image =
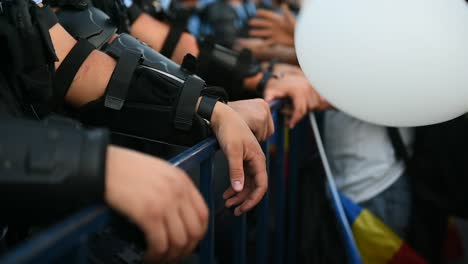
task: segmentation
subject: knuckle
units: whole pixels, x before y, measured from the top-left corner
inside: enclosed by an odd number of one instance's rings
[[[225,152],[230,155],[237,156],[238,156],[242,154],[242,150],[240,146],[241,143],[236,141],[237,142],[230,142],[225,145]]]
[[[187,235],[182,236],[178,237],[173,240],[172,245],[174,248],[179,249],[179,250],[183,248],[187,245],[188,241]]]
[[[182,181],[178,180],[179,181],[176,181],[174,190],[173,191],[173,197],[175,198],[179,198],[184,197],[186,193],[185,191],[186,183],[185,185]]]
[[[159,258],[167,254],[169,250],[169,246],[168,243],[158,243],[158,244],[155,249],[155,252],[154,252],[157,256],[157,258]]]
[[[197,237],[198,242],[201,238],[202,240],[205,235],[208,229],[209,223],[207,220],[200,228],[200,232]]]
[[[274,134],[276,130],[274,124],[271,128],[271,130],[268,135],[269,136],[273,135]]]
[[[259,191],[260,194],[261,192],[262,196],[266,193],[266,192],[268,188],[268,180],[266,180],[265,183],[257,187]]]
[[[262,150],[261,149],[257,151],[254,154],[254,159],[261,161],[261,162],[266,161],[266,157]]]
[[[197,208],[200,208],[198,214],[199,212],[200,218],[204,224],[205,223],[208,222],[210,214],[208,207],[205,202],[200,202],[200,206]]]
[[[243,204],[248,205],[248,207],[255,205],[257,202],[258,198],[250,197],[249,197],[245,199],[245,203]],[[245,209],[247,208],[242,208]]]
[[[208,224],[209,220],[209,212],[208,208],[204,203],[201,207],[199,214],[200,214],[200,219],[203,225],[204,225]]]
[[[145,207],[144,205],[145,210],[144,211],[147,219],[151,221],[154,221],[154,219],[158,219],[161,218],[164,213],[164,206],[156,206],[153,199],[149,199],[145,202]]]
[[[230,170],[231,178],[236,179],[241,178],[243,174],[243,169],[241,168],[230,168]]]
[[[184,177],[172,177],[170,180],[171,188],[171,192],[172,196],[179,197],[184,194],[184,190],[186,186],[186,182]]]
[[[197,228],[198,229],[200,228],[198,227],[191,226],[187,231],[188,241],[193,241],[193,240],[196,236],[197,232]]]
[[[167,253],[169,249],[168,241],[167,240],[161,241],[163,240],[158,240],[158,241],[153,238],[149,237],[147,237],[148,244],[147,253],[148,258],[153,260],[155,261],[164,257]]]
[[[196,241],[201,240],[204,234],[204,226],[199,226],[190,231],[190,241]]]

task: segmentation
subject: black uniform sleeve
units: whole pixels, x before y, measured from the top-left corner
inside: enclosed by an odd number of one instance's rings
[[[52,211],[62,212],[72,210],[90,203],[103,200],[105,181],[105,164],[108,141],[108,132],[102,129],[86,130],[73,121],[66,119],[49,119],[42,123],[12,118],[1,118],[0,123],[0,209],[7,211],[9,216],[13,216],[26,213],[30,214],[34,212],[48,214]]]

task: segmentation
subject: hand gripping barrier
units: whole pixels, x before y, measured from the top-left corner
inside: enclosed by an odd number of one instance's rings
[[[362,263],[358,250],[341,204],[335,184],[332,177],[321,141],[317,124],[314,114],[310,114],[309,120],[305,119],[295,128],[291,130],[285,129],[284,118],[281,113],[282,101],[275,101],[269,104],[274,117],[276,133],[266,142],[261,144],[266,155],[268,168],[270,168],[270,146],[275,146],[274,165],[274,173],[269,173],[269,181],[276,187],[273,191],[269,190],[255,211],[256,215],[255,263],[262,264],[271,263],[297,263],[297,227],[298,171],[298,156],[304,147],[305,128],[311,126],[326,173],[330,199],[339,222],[346,247],[349,263]],[[103,229],[111,217],[110,209],[103,205],[94,205],[86,208],[69,217],[63,221],[49,228],[0,257],[0,263],[50,263],[54,261],[58,263],[88,263],[87,246],[87,240],[89,236]],[[208,138],[168,161],[174,165],[186,171],[198,166],[200,170],[200,190],[209,207],[210,212],[214,212],[213,167],[213,155],[220,149],[215,138]],[[238,264],[247,263],[247,223],[245,214],[235,220],[233,244],[233,263]],[[214,232],[216,225],[214,221],[214,214],[210,213],[208,232],[200,243],[199,252],[200,264],[223,263],[215,260],[214,251],[215,247]],[[273,204],[275,227],[274,232],[270,232],[269,228],[271,215],[269,205]]]

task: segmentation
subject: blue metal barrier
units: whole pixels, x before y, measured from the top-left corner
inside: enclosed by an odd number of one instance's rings
[[[297,248],[296,244],[297,236],[296,224],[297,220],[298,166],[297,160],[301,146],[301,140],[305,135],[304,131],[307,125],[311,124],[317,138],[318,132],[314,118],[310,123],[305,120],[292,131],[285,130],[283,117],[279,110],[282,106],[282,102],[276,101],[270,104],[271,110],[274,115],[276,132],[262,147],[266,155],[268,168],[270,163],[270,152],[269,147],[273,142],[276,147],[274,173],[269,173],[270,181],[274,182],[275,190],[269,190],[257,208],[256,242],[255,263],[270,263],[269,257],[272,256],[275,263],[297,263]],[[46,230],[32,239],[24,243],[0,258],[0,263],[50,263],[54,260],[67,259],[66,263],[87,263],[87,247],[86,243],[89,236],[103,229],[111,217],[110,209],[101,205],[95,205],[87,208],[69,217],[64,221]],[[187,171],[196,167],[200,167],[200,190],[209,208],[210,212],[214,212],[213,155],[220,149],[215,139],[211,138],[203,141],[168,161],[174,165]],[[332,178],[328,177],[332,201],[342,227],[351,263],[361,263],[355,242],[346,219],[343,215],[342,206]],[[245,215],[236,219],[233,240],[233,263],[238,264],[247,263],[247,221]],[[215,248],[214,231],[215,226],[214,213],[210,213],[208,230],[200,245],[200,263],[207,264],[216,263],[214,252]],[[269,198],[274,198],[274,232],[270,233],[269,204]],[[289,165],[287,170],[284,162],[287,154],[289,159]],[[318,138],[319,149],[323,155],[323,148]],[[273,243],[273,251],[269,253],[270,245],[270,239]],[[273,233],[273,238],[268,238]],[[325,164],[325,169],[329,170]]]

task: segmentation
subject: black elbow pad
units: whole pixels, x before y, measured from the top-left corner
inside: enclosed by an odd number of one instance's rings
[[[83,3],[83,8],[65,6],[61,8],[57,15],[60,24],[67,30],[69,34],[78,39],[85,39],[95,47],[99,49],[106,45],[109,40],[116,34],[118,29],[114,22],[106,13],[92,6]]]
[[[141,64],[152,68],[161,71],[165,72],[178,78],[183,80],[193,73],[194,69],[188,69],[181,66],[160,53],[156,51],[149,46],[143,43],[134,37],[126,33],[122,33],[112,41],[113,42],[102,50],[111,56],[116,59],[120,59],[123,53],[127,51],[132,51],[141,55]]]
[[[23,213],[42,209],[61,211],[82,206],[91,202],[103,200],[105,177],[105,164],[108,141],[108,133],[103,129],[85,130],[74,122],[67,120],[50,119],[42,123],[16,119],[3,119],[0,126],[0,208],[8,209],[12,216]]]

